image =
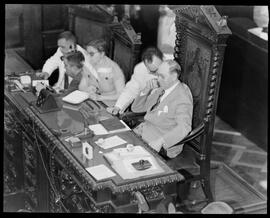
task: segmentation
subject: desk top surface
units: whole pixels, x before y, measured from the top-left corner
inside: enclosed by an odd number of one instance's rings
[[[86,136],[81,142],[87,141],[93,148],[93,159],[89,160],[83,155],[82,146],[72,147],[71,143],[65,141],[66,138],[81,133],[85,131],[86,119],[85,114],[78,110],[63,108],[62,95],[55,98],[60,106],[60,110],[46,113],[41,113],[31,104],[37,97],[31,92],[24,93],[22,92],[10,92],[5,88],[5,97],[8,98],[28,114],[38,126],[42,129],[41,126],[45,126],[48,131],[45,132],[48,136],[63,152],[64,155],[69,159],[76,169],[80,168],[79,172],[83,174],[84,178],[91,183],[91,186],[97,189],[108,187],[117,192],[121,192],[127,190],[133,190],[137,188],[153,186],[160,184],[164,184],[173,182],[183,180],[183,176],[176,171],[173,171],[159,155],[131,130],[112,134],[102,135]],[[154,158],[158,164],[163,170],[163,172],[146,176],[142,176],[134,179],[124,179],[116,173],[116,176],[115,176],[97,181],[85,168],[103,164],[111,170],[115,172],[103,156],[103,154],[111,151],[116,148],[126,147],[127,144],[140,145],[148,151]],[[106,106],[101,102],[95,102],[89,99],[82,103],[81,102],[81,107],[85,109],[84,112],[88,110],[87,121],[87,125],[95,124],[102,120],[114,117],[106,111]],[[113,148],[105,149],[102,148],[95,143],[101,137],[105,139],[116,134],[127,142],[126,143]],[[64,128],[65,132],[61,131],[64,134],[58,135],[54,135],[55,131],[63,130]]]

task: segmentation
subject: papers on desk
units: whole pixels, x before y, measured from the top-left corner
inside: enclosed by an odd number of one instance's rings
[[[99,140],[94,143],[98,144],[101,148],[105,149],[108,149],[114,147],[127,143],[127,142],[118,136],[114,136],[107,138],[103,140],[102,139],[102,143],[99,142]]]
[[[249,32],[267,41],[268,41],[268,33],[264,32],[263,33],[263,28],[261,27],[258,27],[254,28],[248,29],[248,33]]]
[[[102,124],[99,124],[89,125],[89,129],[93,131],[95,135],[100,135],[111,134],[125,131],[129,131],[130,129],[124,121],[120,120],[121,123],[123,124],[124,128],[113,130],[110,131],[106,130]]]
[[[147,151],[141,146],[134,146],[134,148],[132,151],[128,151],[127,148],[121,148],[115,149],[111,152],[102,154],[104,155],[104,156],[108,161],[111,165],[114,170],[124,179],[131,179],[138,178],[144,176],[146,176],[163,173],[164,171],[159,165],[154,157]],[[144,160],[150,162],[151,166],[150,168],[143,170],[138,170],[131,164],[139,161]]]
[[[34,87],[39,83],[41,83],[43,85],[49,86],[49,80],[32,80],[32,86]]]
[[[62,98],[62,100],[68,103],[74,104],[78,104],[81,103],[87,99],[88,99],[89,95],[89,93],[80,91],[78,90],[76,90],[72,92],[66,96]]]
[[[86,168],[86,169],[96,180],[100,180],[112,177],[116,175],[115,173],[111,171],[108,167],[102,164],[95,166]]]

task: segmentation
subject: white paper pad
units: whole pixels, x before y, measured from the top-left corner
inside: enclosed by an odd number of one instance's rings
[[[81,103],[87,99],[88,99],[89,95],[87,92],[83,92],[78,90],[76,90],[74,91],[68,95],[62,98],[63,101],[73,104],[77,104]]]
[[[114,147],[127,143],[127,142],[118,136],[111,136],[113,137],[106,138],[102,144],[100,144],[96,142],[98,145],[104,149],[108,149]]]
[[[85,169],[97,180],[101,180],[103,179],[112,177],[116,175],[113,171],[112,171],[106,166],[102,164],[92,167],[89,167]]]
[[[44,86],[44,84],[48,86],[49,86],[49,81],[47,80],[34,80],[32,81],[32,85],[34,88],[37,84],[38,83],[42,83]]]
[[[130,129],[124,121],[120,120],[120,122],[122,122],[125,126],[125,128],[117,130],[109,131],[106,130],[102,124],[98,124],[90,125],[88,126],[90,130],[94,131],[95,136],[96,135],[100,135],[111,134],[125,131],[129,131]]]
[[[261,27],[258,27],[254,28],[248,29],[248,31],[255,35],[256,35],[261,38],[267,41],[268,41],[268,33],[264,32],[262,32],[263,28]]]
[[[98,124],[93,124],[95,125],[90,125],[88,126],[90,130],[94,131],[94,134],[97,135],[101,135],[108,134],[108,131],[102,126],[104,125]]]

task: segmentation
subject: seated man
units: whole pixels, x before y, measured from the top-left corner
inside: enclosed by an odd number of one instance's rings
[[[131,108],[133,112],[147,112],[144,118],[145,121],[135,128],[134,131],[155,150],[159,152],[162,148],[167,152],[167,156],[171,158],[175,157],[182,151],[183,145],[176,146],[170,149],[170,147],[181,141],[191,130],[193,107],[193,101],[191,92],[187,85],[178,80],[181,70],[180,66],[175,60],[165,60],[160,66],[157,73],[158,79],[156,84],[148,82],[145,88],[135,100]]]
[[[99,94],[91,94],[90,97],[94,100],[106,101],[104,102],[109,105],[113,105],[119,96],[123,89],[125,85],[125,78],[123,72],[117,63],[112,60],[108,57],[107,57],[105,53],[106,49],[106,41],[102,39],[94,40],[89,42],[86,46],[86,50],[89,55],[89,62],[94,68],[96,72],[99,85]],[[88,91],[89,85],[88,83],[91,82],[87,76],[82,78],[83,85],[82,83],[82,88],[84,91]]]
[[[138,63],[134,68],[134,72],[130,80],[126,85],[124,89],[118,99],[114,107],[111,107],[107,108],[108,112],[109,112],[115,115],[119,113],[123,113],[126,109],[138,95],[145,87],[147,82],[149,81],[157,78],[156,73],[157,70],[159,66],[162,62],[163,56],[160,50],[156,48],[152,47],[149,47],[143,52],[142,57],[142,62]]]
[[[79,46],[76,42],[76,38],[71,32],[67,31],[60,33],[57,40],[58,48],[55,54],[48,59],[45,63],[42,69],[42,73],[37,73],[37,76],[41,77],[45,79],[48,79],[51,74],[57,69],[59,69],[59,75],[58,80],[54,85],[53,87],[57,92],[64,88],[64,79],[65,71],[64,64],[61,58],[64,55],[71,51],[75,51],[76,50],[80,51],[84,55],[85,59],[88,59],[88,55],[84,49]],[[96,76],[96,72],[95,71],[88,61],[86,61],[85,64],[89,71],[95,76]],[[69,84],[70,83],[72,79],[70,76],[69,80]]]
[[[89,69],[84,66],[84,62],[85,60],[83,54],[79,51],[73,51],[66,54],[62,57],[66,71],[65,74],[64,84],[65,94],[67,94],[79,89],[80,91],[81,89],[81,80],[84,75],[91,75],[88,70]],[[92,78],[91,82],[91,86],[93,90],[93,94],[98,88],[98,84],[96,80]],[[72,78],[73,79],[69,85],[68,83],[68,76]]]

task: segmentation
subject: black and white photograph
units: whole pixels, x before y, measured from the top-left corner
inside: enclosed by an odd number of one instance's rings
[[[154,4],[4,4],[5,19],[4,62],[4,88],[3,163],[3,213],[36,214],[91,213],[95,215],[108,214],[157,214],[165,217],[174,214],[267,214],[268,87],[268,39],[269,9],[268,5],[224,5],[188,5],[160,4]]]

